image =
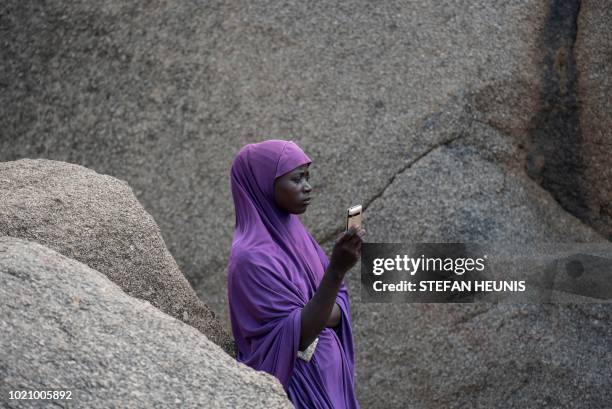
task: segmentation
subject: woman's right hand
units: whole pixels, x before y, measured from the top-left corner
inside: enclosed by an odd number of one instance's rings
[[[361,254],[362,237],[366,231],[362,228],[351,227],[351,228],[342,233],[335,241],[328,268],[333,273],[337,275],[337,278],[342,279],[348,270],[350,270],[357,262]]]

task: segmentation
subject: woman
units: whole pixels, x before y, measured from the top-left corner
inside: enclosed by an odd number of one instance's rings
[[[257,370],[263,370],[278,378],[296,408],[359,408],[354,391],[354,358],[349,298],[343,279],[345,274],[357,261],[360,255],[362,237],[366,230],[349,229],[337,238],[330,259],[303,225],[297,215],[305,212],[310,200],[311,187],[308,181],[309,158],[293,141],[270,140],[244,146],[233,160],[231,171],[231,186],[236,215],[236,224],[228,268],[228,297],[232,330],[237,348],[237,359]]]

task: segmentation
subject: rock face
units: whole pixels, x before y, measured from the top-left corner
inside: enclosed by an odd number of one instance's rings
[[[79,261],[103,273],[130,295],[147,301],[164,312],[193,326],[202,332],[232,355],[234,354],[232,337],[224,330],[211,310],[196,295],[167,249],[158,227],[153,219],[142,207],[126,183],[106,175],[102,175],[78,165],[42,159],[34,160],[25,159],[12,162],[0,163],[0,235],[17,237],[38,242],[66,256]]]
[[[0,237],[0,389],[4,403],[9,390],[33,390],[58,389],[72,391],[73,401],[56,401],[71,407],[103,408],[114,407],[134,408],[138,407],[273,408],[292,408],[279,382],[269,374],[254,370],[237,362],[195,329],[163,313],[148,302],[127,296],[121,289],[102,274],[39,244],[9,237]],[[48,407],[49,401],[28,401],[35,407]],[[18,400],[6,407],[21,407]]]
[[[170,249],[201,298],[214,308],[229,329],[225,273],[235,220],[228,178],[231,160],[243,144],[269,138],[293,139],[314,159],[310,170],[316,198],[302,219],[327,250],[342,227],[344,210],[351,204],[363,203],[368,241],[602,241],[609,237],[609,176],[609,162],[609,82],[607,52],[610,21],[605,2],[570,0],[505,0],[317,2],[221,2],[55,2],[34,6],[15,0],[0,5],[0,28],[3,34],[0,87],[0,160],[43,157],[78,163],[128,181],[139,199],[157,220]],[[577,398],[596,408],[609,396],[597,389],[607,387],[609,357],[596,361],[609,347],[609,311],[606,306],[568,306],[360,305],[356,270],[348,278],[353,302],[358,395],[363,407],[520,407],[571,406]]]
[[[583,0],[581,4],[575,50],[577,56],[578,78],[578,94],[580,102],[580,120],[583,140],[581,153],[585,164],[585,181],[583,188],[585,203],[589,211],[589,222],[602,232],[612,239],[612,167],[610,163],[612,156],[612,34],[610,27],[612,20],[612,10],[609,2],[602,0]]]
[[[360,287],[359,268],[348,274],[349,291],[351,295],[360,403],[364,407],[462,408],[467,407],[505,408],[512,407],[572,407],[566,403],[580,400],[582,407],[605,407],[611,394],[597,392],[611,387],[612,373],[609,338],[612,326],[612,304],[559,305],[462,304],[378,304],[360,303]],[[436,134],[443,141],[396,174],[393,180],[367,207],[364,222],[368,231],[365,242],[466,242],[501,243],[607,242],[602,236],[563,209],[550,194],[517,168],[515,159],[522,154],[503,134],[473,113],[473,98],[469,95],[460,95],[448,102],[441,111],[427,118],[421,129],[424,135]]]
[[[610,128],[610,98],[612,94],[612,86],[610,82],[610,33],[609,28],[612,16],[606,1],[550,0],[549,12],[538,42],[542,60],[539,103],[531,124],[526,165],[528,173],[533,179],[550,192],[563,208],[600,232],[608,239],[612,239],[612,211],[609,204],[612,197],[612,169],[610,162],[612,151]]]
[[[368,228],[367,242],[497,242],[501,241],[562,242],[569,240],[582,242],[607,241],[601,235],[564,210],[551,194],[533,181],[516,165],[523,153],[503,133],[486,122],[485,115],[474,108],[476,96],[462,92],[450,99],[441,109],[424,120],[420,130],[425,139],[440,139],[439,143],[426,151],[394,176],[393,180],[367,206],[366,213]]]
[[[362,394],[360,402],[363,407],[424,408],[438,407],[451,408],[479,407],[494,408],[572,408],[606,408],[612,398],[612,359],[610,337],[612,333],[612,309],[609,304],[578,304],[565,306],[548,304],[461,305],[457,304],[397,304],[393,305],[359,304],[356,323],[359,357],[357,365],[363,368],[359,381]]]

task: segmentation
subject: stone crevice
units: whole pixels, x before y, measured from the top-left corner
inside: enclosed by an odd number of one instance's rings
[[[364,212],[371,206],[374,201],[383,196],[385,192],[394,182],[397,177],[408,170],[418,162],[435,150],[444,146],[446,146],[454,142],[464,136],[464,134],[458,134],[450,138],[442,141],[431,146],[399,169],[390,177],[382,188],[370,198],[365,201],[363,205],[363,210]],[[341,227],[328,234],[316,240],[322,245],[332,240],[345,229]]]
[[[527,152],[526,169],[528,176],[549,192],[564,209],[588,224],[590,213],[586,201],[583,183],[585,165],[582,155],[582,134],[579,115],[580,106],[577,96],[577,71],[574,47],[577,35],[577,20],[580,10],[581,0],[551,0],[548,19],[540,41],[540,48],[544,53],[542,59],[540,99],[539,109],[530,127],[530,145]]]

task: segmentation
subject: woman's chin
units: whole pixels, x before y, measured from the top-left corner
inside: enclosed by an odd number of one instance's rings
[[[308,208],[308,204],[305,204],[301,206],[294,209],[295,210],[291,213],[297,214],[301,214],[305,213]]]

